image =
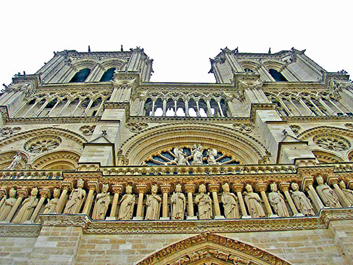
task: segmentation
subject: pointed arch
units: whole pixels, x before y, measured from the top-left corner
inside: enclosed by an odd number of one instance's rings
[[[212,233],[203,233],[198,235],[190,237],[170,245],[158,251],[153,253],[144,259],[136,263],[138,265],[145,265],[149,264],[160,265],[164,264],[173,265],[182,264],[189,265],[204,264],[207,262],[213,262],[216,264],[257,264],[265,265],[269,264],[284,265],[290,265],[290,263],[268,252],[248,244],[236,240]]]

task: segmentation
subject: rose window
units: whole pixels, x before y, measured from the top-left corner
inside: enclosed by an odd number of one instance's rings
[[[314,143],[323,148],[323,149],[335,151],[344,151],[349,149],[350,147],[350,142],[346,139],[342,137],[338,136],[324,135],[320,136],[317,136],[313,138]]]
[[[62,141],[60,137],[54,136],[48,136],[46,137],[39,137],[33,138],[26,142],[24,146],[25,150],[26,150],[32,153],[41,153],[50,151],[56,148],[60,145]]]

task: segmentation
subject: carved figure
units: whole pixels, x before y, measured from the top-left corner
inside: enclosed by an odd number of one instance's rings
[[[147,205],[145,220],[158,220],[160,216],[160,205],[161,199],[159,195],[157,195],[158,187],[157,185],[152,185],[151,191],[152,195],[147,195],[146,207]]]
[[[84,184],[84,182],[82,179],[78,179],[77,184],[77,188],[72,191],[69,197],[69,201],[66,204],[66,206],[63,213],[66,214],[76,214],[80,212],[82,206],[86,196],[86,192],[83,188]]]
[[[26,221],[27,220],[29,220],[34,210],[38,203],[38,197],[37,199],[38,190],[37,188],[33,188],[31,191],[31,196],[27,198],[23,201],[20,209],[16,216],[13,220],[13,223],[22,223]]]
[[[109,205],[111,201],[110,193],[108,192],[109,188],[109,186],[108,184],[104,184],[102,188],[102,193],[97,194],[96,199],[95,205],[93,210],[92,219],[97,220],[104,220],[106,216],[106,213],[108,209]]]
[[[339,185],[342,191],[346,197],[347,199],[351,204],[352,207],[353,204],[353,191],[349,189],[346,188],[346,185],[344,181],[342,179],[339,183]]]
[[[228,184],[226,182],[223,186],[222,184],[223,192],[221,199],[224,209],[224,214],[226,218],[239,218],[238,198],[236,196],[234,193],[230,193],[230,189]]]
[[[265,214],[261,204],[261,200],[258,194],[253,192],[252,186],[249,184],[248,183],[245,187],[244,198],[250,214],[252,218],[258,218],[265,217]]]
[[[202,147],[200,144],[198,146],[195,144],[191,154],[193,158],[192,166],[193,165],[201,165],[203,164],[203,160]]]
[[[182,147],[181,149],[177,148],[174,148],[173,152],[174,152],[175,157],[176,157],[174,161],[175,161],[177,165],[187,165],[189,164],[186,158],[186,155],[184,153]]]
[[[199,219],[211,219],[213,215],[212,212],[212,201],[209,195],[210,194],[206,194],[206,187],[204,184],[200,184],[199,189],[199,194],[196,196],[195,201],[195,202],[198,206]]]
[[[45,209],[43,213],[46,214],[53,214],[57,213],[56,208],[59,200],[60,194],[60,190],[59,188],[55,188],[53,194],[53,199],[48,199],[48,203],[46,204]]]
[[[280,217],[288,217],[290,216],[287,208],[285,203],[284,196],[278,191],[276,183],[272,183],[270,186],[271,191],[268,195],[269,197],[269,201],[274,210],[275,213]]]
[[[315,215],[314,210],[310,202],[310,201],[302,191],[299,191],[299,187],[297,183],[293,182],[291,185],[292,190],[291,192],[291,196],[299,212],[306,216],[313,216]]]
[[[181,186],[180,184],[177,184],[175,188],[175,191],[171,197],[171,219],[176,220],[183,220],[184,218],[185,209],[186,205],[186,199],[184,194],[182,193]]]
[[[0,220],[5,220],[7,216],[11,210],[16,201],[16,197],[15,199],[16,194],[16,190],[13,188],[11,188],[9,192],[9,198],[6,199],[4,203],[0,209]]]
[[[207,161],[209,165],[216,165],[218,164],[216,160],[217,153],[218,153],[216,149],[208,149],[207,152]]]
[[[132,218],[135,202],[135,196],[136,195],[132,194],[132,188],[129,184],[127,187],[126,185],[126,193],[122,198],[120,201],[120,207],[118,216],[118,220],[131,220]]]
[[[21,153],[19,152],[17,152],[15,156],[14,156],[12,161],[10,165],[4,169],[8,170],[13,170],[18,166],[22,159]]]
[[[316,188],[316,190],[318,193],[325,206],[334,208],[338,208],[342,207],[339,202],[339,200],[337,196],[334,192],[327,184],[326,182],[324,185],[324,181],[323,179],[320,175],[316,177],[316,182],[317,180],[318,185]]]

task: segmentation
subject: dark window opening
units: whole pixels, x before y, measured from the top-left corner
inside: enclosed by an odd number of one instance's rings
[[[287,80],[281,73],[274,69],[269,69],[269,72],[272,77],[273,77],[276,82],[288,82]]]
[[[76,73],[73,78],[72,78],[70,82],[84,82],[90,73],[91,70],[87,68],[83,69]]]
[[[111,68],[107,70],[103,75],[100,80],[100,82],[107,82],[113,79],[114,73],[114,72],[116,68]]]

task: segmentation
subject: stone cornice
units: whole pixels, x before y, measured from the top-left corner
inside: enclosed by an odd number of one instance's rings
[[[313,122],[319,122],[326,121],[324,122],[331,121],[339,121],[343,122],[348,121],[353,122],[353,116],[344,116],[340,117],[336,116],[282,116],[281,118],[285,121],[290,122],[294,122],[298,123],[299,122],[303,123],[308,122],[312,123]]]
[[[249,117],[194,117],[175,117],[161,116],[157,117],[157,116],[153,117],[143,116],[130,116],[128,120],[129,122],[134,123],[183,123],[187,122],[208,123],[225,123],[229,124],[236,123],[250,123],[251,121]]]
[[[93,117],[45,117],[25,118],[7,118],[7,120],[6,124],[10,125],[25,124],[49,124],[66,123],[64,124],[71,123],[86,123],[84,124],[91,123],[97,123],[101,118],[101,116],[97,116]]]
[[[38,237],[40,233],[42,226],[39,224],[22,224],[4,223],[0,223],[0,237]]]
[[[91,91],[98,91],[96,90],[103,91],[112,91],[113,89],[113,83],[111,82],[101,82],[87,83],[81,82],[79,83],[56,83],[44,84],[38,87],[37,90],[36,94],[39,94],[47,92],[73,92],[78,91],[76,92]]]

